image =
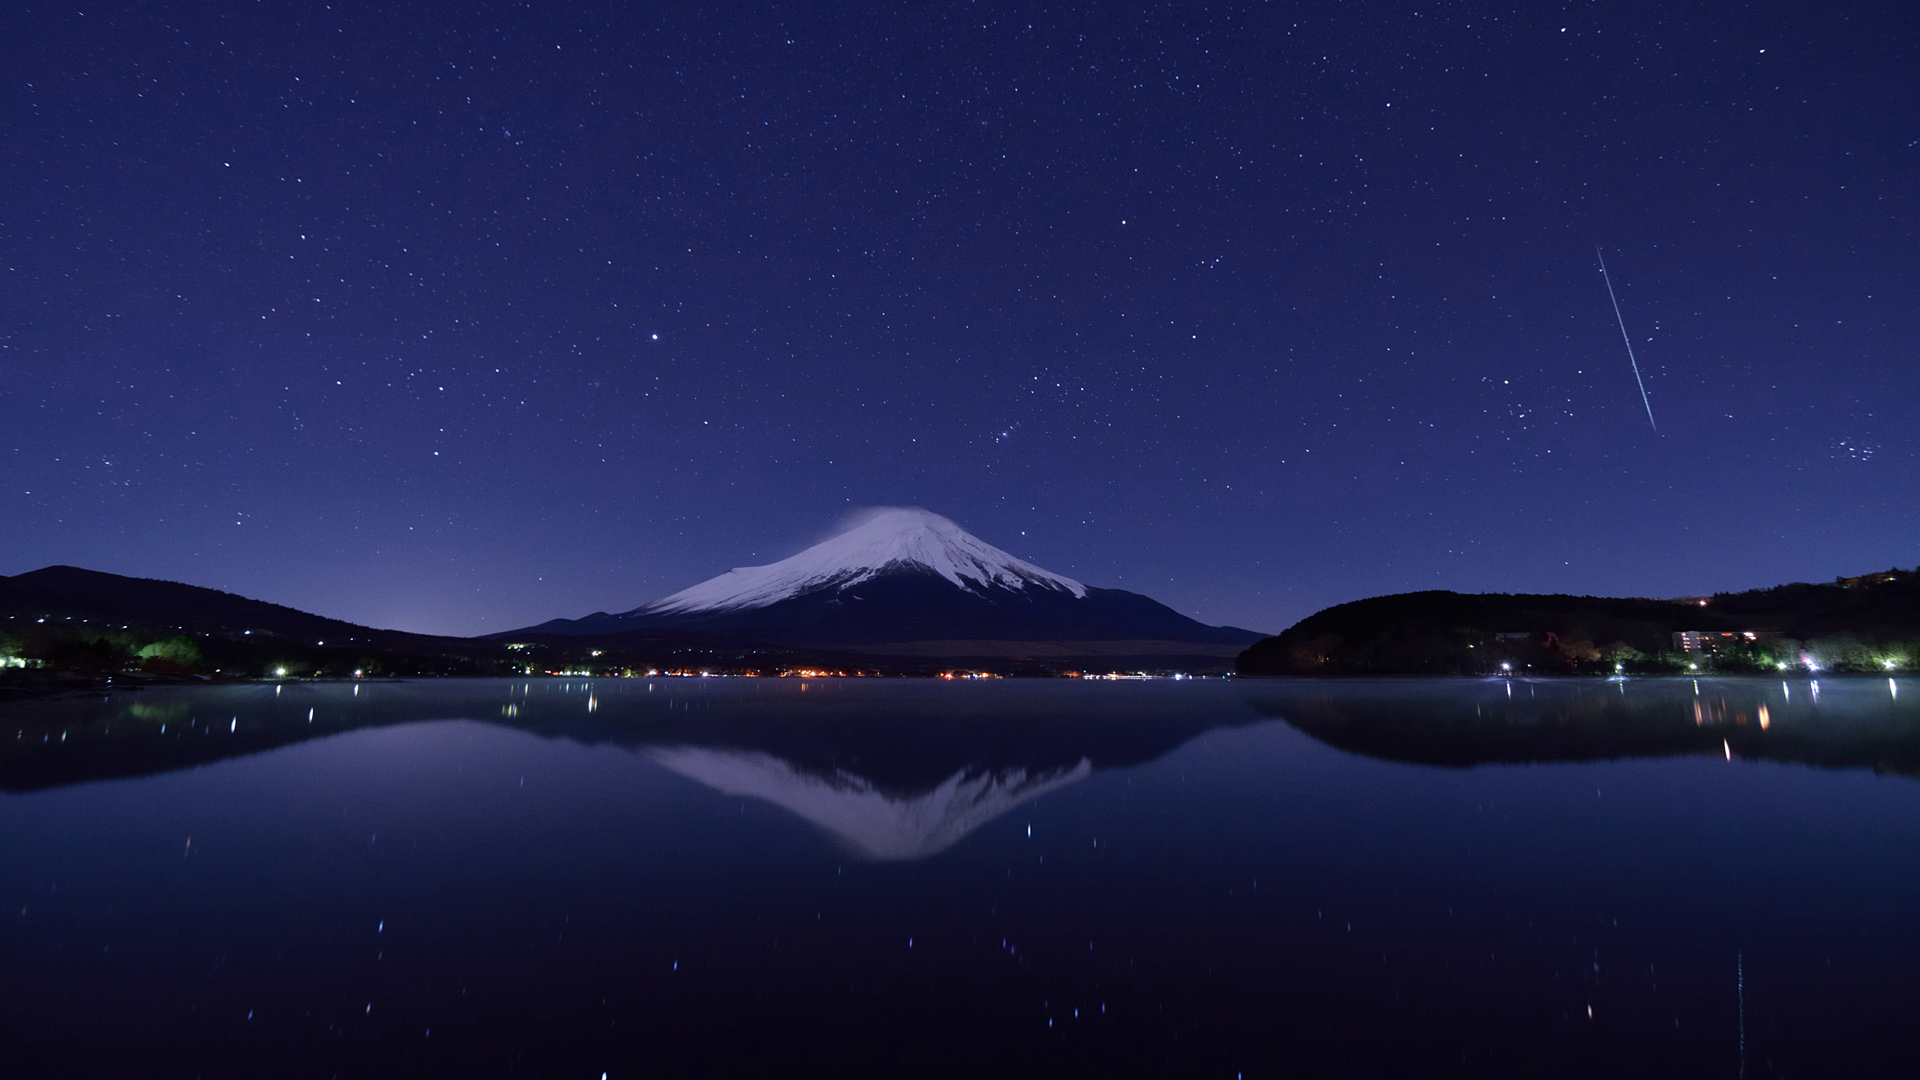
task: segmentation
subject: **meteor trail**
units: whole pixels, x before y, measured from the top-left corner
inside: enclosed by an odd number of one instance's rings
[[[1604,263],[1604,258],[1600,248],[1596,245],[1596,255],[1599,259],[1600,267],[1626,346],[1630,360],[1649,420],[1650,425],[1657,434],[1657,425],[1654,421],[1649,400],[1632,350],[1631,341],[1625,326],[1611,282]]]

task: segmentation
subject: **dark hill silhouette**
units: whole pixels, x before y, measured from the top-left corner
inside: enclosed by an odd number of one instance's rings
[[[1433,591],[1375,597],[1326,608],[1241,653],[1235,669],[1249,675],[1475,674],[1496,671],[1502,662],[1537,672],[1671,671],[1693,662],[1733,669],[1767,669],[1782,661],[1797,664],[1804,653],[1818,654],[1824,667],[1877,670],[1881,654],[1900,655],[1902,664],[1920,660],[1920,573],[1896,569],[1821,585],[1799,583],[1758,590],[1678,600],[1527,594],[1467,594]],[[1758,637],[1716,657],[1678,657],[1672,635],[1679,631],[1752,632]]]
[[[320,639],[377,636],[396,639],[455,641],[391,630],[379,630],[209,588],[156,579],[131,577],[57,564],[11,577],[0,577],[0,615],[66,620],[83,620],[103,626],[123,625],[208,632],[253,632]]]
[[[0,579],[0,634],[9,640],[0,644],[44,661],[42,669],[8,672],[3,690],[48,690],[131,676],[172,678],[290,674],[506,674],[512,670],[501,648],[487,643],[367,627],[213,589],[168,581],[131,577],[61,565]],[[153,656],[142,648],[170,640],[188,644]]]

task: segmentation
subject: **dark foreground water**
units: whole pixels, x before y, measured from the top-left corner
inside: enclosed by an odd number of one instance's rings
[[[1573,682],[1480,681],[1087,683],[711,680],[249,686],[26,702],[0,707],[0,1069],[11,1076],[682,1076],[686,1075],[1673,1076],[1912,1076],[1920,1061],[1920,679]]]

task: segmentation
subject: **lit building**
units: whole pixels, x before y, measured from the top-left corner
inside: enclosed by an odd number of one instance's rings
[[[1672,634],[1673,647],[1690,655],[1707,656],[1716,655],[1737,647],[1747,647],[1779,636],[1770,632],[1758,631],[1733,631],[1725,632],[1703,631],[1677,631]]]

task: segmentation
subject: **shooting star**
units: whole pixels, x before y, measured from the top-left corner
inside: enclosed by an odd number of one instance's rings
[[[1600,267],[1623,337],[1639,390],[1652,428],[1657,434],[1657,425],[1654,420],[1650,404],[1631,344],[1610,278],[1604,263],[1604,258],[1600,248],[1596,245],[1596,255],[1599,259]]]

